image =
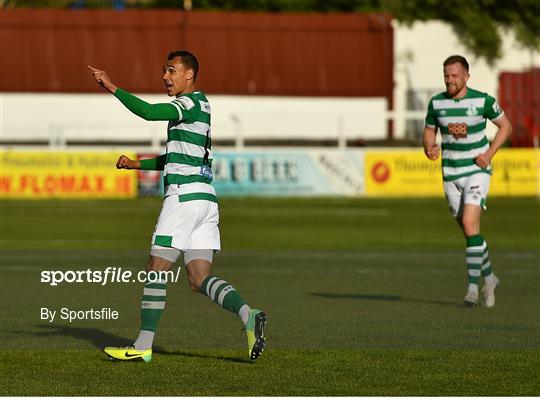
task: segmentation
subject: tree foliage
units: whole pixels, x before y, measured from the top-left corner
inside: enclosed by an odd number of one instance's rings
[[[455,0],[451,2],[436,0],[381,0],[381,7],[388,11],[399,21],[411,25],[418,21],[438,20],[450,24],[465,47],[477,56],[492,63],[501,56],[502,35],[513,33],[518,42],[525,48],[536,50],[540,50],[540,0]]]
[[[284,12],[321,12],[325,13],[342,12],[386,12],[391,14],[400,22],[411,25],[419,21],[437,20],[451,25],[465,47],[478,57],[492,63],[501,57],[502,35],[514,34],[518,42],[525,48],[533,50],[540,50],[540,0],[355,0],[192,0],[194,10],[249,11]],[[127,7],[131,8],[166,7],[182,8],[185,0],[0,0],[5,7],[29,6],[34,7],[111,7],[118,8]]]

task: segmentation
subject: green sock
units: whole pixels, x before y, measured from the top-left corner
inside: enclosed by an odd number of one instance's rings
[[[481,235],[477,234],[478,235],[468,236],[466,238],[466,262],[468,273],[468,283],[478,285],[480,281],[481,270],[483,261],[484,251],[487,247]]]
[[[158,281],[156,282],[146,283],[144,287],[141,308],[141,330],[155,332],[160,318],[164,310],[166,298],[166,281]]]
[[[200,289],[201,292],[222,307],[242,317],[241,308],[243,312],[246,308],[242,309],[246,302],[238,293],[234,287],[224,280],[220,279],[217,277],[210,275],[202,282]]]

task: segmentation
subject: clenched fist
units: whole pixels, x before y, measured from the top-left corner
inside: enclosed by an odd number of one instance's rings
[[[431,160],[437,160],[440,154],[440,148],[438,145],[434,145],[430,147],[424,149],[426,156]]]
[[[132,160],[126,156],[125,155],[121,155],[118,160],[116,164],[117,169],[139,169],[140,167],[140,161],[136,160]]]
[[[475,159],[475,163],[480,167],[484,169],[488,167],[490,164],[492,156],[488,153],[490,152],[485,152],[485,153],[478,155]]]

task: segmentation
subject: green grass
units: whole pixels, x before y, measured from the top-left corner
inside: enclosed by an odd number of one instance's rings
[[[232,396],[287,395],[363,395],[540,395],[540,323],[537,316],[540,305],[540,207],[537,199],[491,199],[482,222],[482,231],[490,247],[494,269],[502,280],[495,309],[461,307],[466,285],[462,237],[442,199],[402,200],[315,199],[222,199],[220,205],[223,252],[215,257],[214,273],[233,283],[250,304],[262,307],[269,315],[267,352],[255,363],[246,362],[245,339],[237,318],[189,290],[183,270],[179,284],[168,284],[167,308],[160,322],[154,358],[150,364],[109,362],[99,349],[108,344],[126,344],[138,331],[141,284],[62,284],[54,288],[40,282],[41,270],[86,270],[116,266],[136,272],[145,264],[149,241],[160,207],[160,199],[128,201],[0,201],[1,264],[0,395],[228,395]],[[120,320],[44,321],[39,318],[40,307],[80,309],[111,307],[120,313]]]
[[[79,350],[55,351],[9,351],[0,355],[3,364],[3,379],[9,387],[2,393],[33,395],[93,395],[119,396],[156,395],[177,396],[220,395],[239,396],[261,394],[272,396],[289,395],[293,396],[384,395],[398,396],[411,395],[497,395],[512,396],[537,394],[538,361],[534,359],[536,351],[459,351],[399,350],[289,350],[277,349],[265,353],[265,358],[256,363],[240,360],[240,352],[232,350],[200,351],[170,351],[156,355],[150,366],[139,363],[118,363],[105,360],[97,351]],[[499,366],[497,373],[485,364],[486,359]]]

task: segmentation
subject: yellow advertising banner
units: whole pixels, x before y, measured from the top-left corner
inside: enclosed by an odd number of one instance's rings
[[[426,158],[422,149],[406,150],[392,150],[365,151],[365,169],[366,195],[372,197],[415,197],[444,196],[442,180],[441,160],[431,161]],[[540,149],[500,149],[492,160],[493,174],[490,187],[489,196],[535,196],[540,194]]]
[[[132,198],[137,196],[137,177],[135,171],[119,171],[114,167],[120,154],[116,152],[58,152],[0,151],[0,198],[5,199],[88,198]],[[135,158],[135,153],[124,153],[131,158]]]
[[[489,194],[493,196],[540,196],[540,149],[524,149],[501,149],[495,155],[492,161],[493,172]]]

